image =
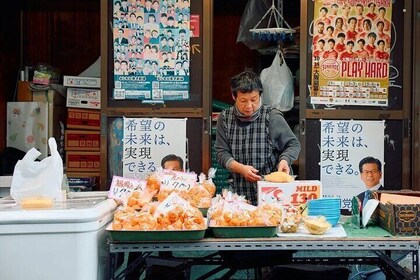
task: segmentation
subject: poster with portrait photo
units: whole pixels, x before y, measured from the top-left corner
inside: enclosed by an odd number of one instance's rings
[[[312,73],[311,104],[351,105],[362,106],[388,106],[390,53],[392,48],[391,37],[391,20],[392,4],[390,0],[355,0],[350,3],[346,1],[315,0],[314,7],[314,17],[312,35]]]
[[[114,74],[114,99],[133,99],[145,102],[166,101],[180,101],[189,99],[190,65],[190,0],[113,0]]]

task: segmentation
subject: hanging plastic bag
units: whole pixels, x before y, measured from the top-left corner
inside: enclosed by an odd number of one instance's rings
[[[254,27],[261,18],[267,11],[270,8],[271,2],[270,0],[249,0],[246,6],[243,14],[241,20],[238,32],[237,43],[241,42],[245,44],[248,48],[253,49],[259,49],[263,48],[267,46],[267,42],[262,42],[261,40],[254,38],[249,30]]]
[[[294,100],[294,93],[293,76],[288,66],[287,65],[282,52],[279,50],[275,56],[271,66],[267,68],[263,69],[260,75],[263,86],[263,90],[262,99],[263,104],[272,106],[278,109],[283,112],[286,112],[293,108]]]
[[[34,148],[30,149],[23,158],[24,159],[18,161],[15,167],[12,179],[10,194],[15,201],[20,201],[25,198],[42,197],[58,200],[62,198],[61,186],[63,178],[63,164],[62,159],[57,150],[57,144],[54,138],[49,138],[48,143],[52,155],[40,161],[35,161],[41,153]]]

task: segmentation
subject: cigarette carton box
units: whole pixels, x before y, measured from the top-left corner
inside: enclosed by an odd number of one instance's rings
[[[66,130],[65,135],[65,151],[100,151],[100,131],[75,130]]]
[[[420,204],[405,203],[403,201],[396,203],[379,203],[378,215],[377,219],[379,223],[379,225],[394,235],[420,235]],[[411,196],[416,197],[420,197],[420,192],[414,191],[404,191],[392,192],[378,191],[377,194],[380,200],[382,193],[390,193],[398,195]]]
[[[84,109],[68,108],[67,123],[67,128],[75,129],[96,130],[100,130],[100,111],[96,110]]]
[[[81,108],[94,109],[100,109],[101,107],[101,100],[100,89],[73,88],[68,88],[67,91],[67,101],[66,103],[67,107]]]
[[[258,204],[267,203],[272,203],[282,201],[282,202],[298,206],[307,202],[307,200],[321,198],[322,196],[322,185],[320,181],[316,180],[298,180],[288,183],[276,183],[264,181],[257,181],[258,195]]]
[[[101,164],[100,159],[100,152],[90,152],[68,151],[66,154],[66,171],[87,172],[100,172],[100,168]]]
[[[63,85],[67,87],[72,87],[91,88],[100,88],[100,78],[91,77],[71,76],[63,76]]]

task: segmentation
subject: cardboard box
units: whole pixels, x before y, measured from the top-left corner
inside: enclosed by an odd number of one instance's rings
[[[269,203],[282,201],[285,203],[289,203],[298,206],[302,204],[306,203],[307,200],[321,198],[322,196],[322,185],[320,181],[316,180],[297,180],[290,183],[275,183],[264,181],[257,181],[258,195],[258,204],[261,204],[265,202]]]
[[[89,172],[100,172],[101,161],[100,160],[100,152],[82,152],[70,151],[66,153],[66,171]]]
[[[101,107],[101,100],[100,89],[95,89],[75,88],[68,88],[67,91],[67,104],[66,102],[67,107],[83,108],[92,109],[100,109]]]
[[[396,204],[386,203],[388,204],[379,203],[379,208],[377,220],[380,226],[388,231],[394,235],[420,235],[420,204]],[[412,191],[401,191],[399,192],[387,192],[390,193],[397,194],[420,197],[420,192]],[[380,195],[385,191],[379,191],[375,193],[377,193],[380,200]]]
[[[80,109],[68,108],[67,123],[67,128],[77,129],[96,130],[100,130],[100,111],[94,110],[84,109]]]
[[[29,86],[30,82],[28,81],[18,81],[17,86],[18,86],[17,97],[17,101],[22,102],[30,102],[32,101],[32,97],[31,90]]]
[[[63,76],[63,85],[67,87],[73,87],[92,88],[100,88],[100,78],[91,77],[71,76]]]
[[[50,89],[46,90],[32,90],[32,101],[37,102],[43,102],[52,103],[55,105],[61,106],[65,106],[66,102],[66,96],[62,94],[57,91]]]
[[[100,182],[100,173],[98,172],[67,172],[66,174],[70,190],[75,192],[82,191],[92,191],[98,189],[98,186]]]
[[[66,130],[65,135],[65,151],[100,151],[100,131],[74,130]]]

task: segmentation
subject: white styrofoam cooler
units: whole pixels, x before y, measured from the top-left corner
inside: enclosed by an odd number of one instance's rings
[[[106,244],[106,234],[105,227],[112,219],[116,205],[114,200],[82,192],[81,195],[54,206],[54,209],[46,210],[22,210],[17,206],[10,206],[0,203],[0,279],[5,280],[88,280],[105,279],[106,275],[108,251]]]

